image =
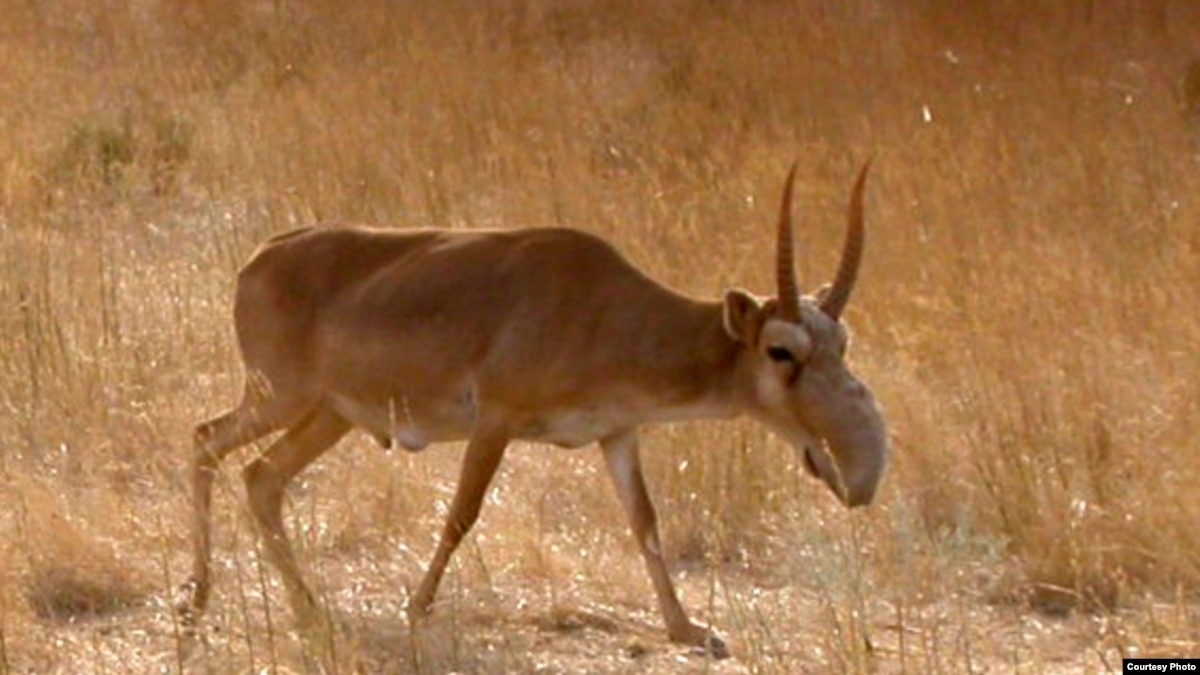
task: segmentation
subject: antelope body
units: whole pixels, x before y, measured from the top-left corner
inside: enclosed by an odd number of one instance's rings
[[[478,516],[482,499],[510,440],[534,440],[572,447],[598,442],[643,554],[671,639],[725,655],[724,643],[707,629],[690,621],[678,600],[663,560],[653,508],[640,469],[637,434],[644,423],[750,414],[792,443],[808,468],[848,506],[870,503],[886,464],[887,444],[883,421],[872,395],[845,367],[846,331],[838,320],[853,287],[863,244],[862,203],[866,166],[853,190],[844,255],[836,281],[815,298],[798,296],[792,256],[791,202],[794,168],[787,179],[778,231],[778,297],[764,301],[736,289],[717,302],[687,298],[651,280],[598,237],[563,228],[496,231],[383,230],[344,226],[302,229],[268,240],[239,272],[233,315],[247,378],[243,398],[234,409],[196,427],[193,475],[195,562],[184,607],[197,614],[206,607],[209,591],[211,485],[218,462],[237,447],[277,431],[285,432],[244,470],[250,504],[268,557],[281,575],[294,610],[303,622],[316,617],[315,604],[288,543],[281,515],[283,491],[289,481],[354,427],[413,451],[443,441],[468,440],[457,490],[436,553],[408,609],[415,618],[429,610],[448,559]]]

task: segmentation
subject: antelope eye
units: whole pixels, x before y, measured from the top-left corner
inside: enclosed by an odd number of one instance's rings
[[[772,346],[767,349],[767,354],[770,359],[776,362],[795,362],[796,358],[787,348],[778,346]]]

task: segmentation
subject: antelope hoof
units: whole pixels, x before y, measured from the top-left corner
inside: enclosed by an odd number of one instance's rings
[[[414,623],[426,619],[432,612],[432,598],[426,598],[419,595],[411,598],[406,610],[410,623]]]
[[[731,655],[726,644],[723,639],[714,634],[709,632],[700,648],[709,656],[715,659],[722,660],[730,657]]]
[[[325,625],[325,617],[314,608],[312,609],[299,610],[293,609],[293,615],[297,629],[304,633],[310,633],[321,628]]]
[[[706,628],[691,623],[685,631],[677,633],[673,631],[670,638],[675,642],[692,646],[702,653],[716,659],[725,659],[731,655],[724,640]]]
[[[174,609],[181,625],[186,628],[193,628],[197,625],[206,603],[206,591],[195,578],[190,578],[178,587],[176,599],[174,605]]]
[[[313,596],[306,588],[289,591],[290,595],[289,600],[295,618],[299,627],[305,630],[321,625],[324,621],[325,615]]]

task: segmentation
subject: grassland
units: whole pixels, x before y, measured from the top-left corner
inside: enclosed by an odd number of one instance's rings
[[[1200,655],[1200,405],[1200,201],[1200,7],[1183,0],[1156,3],[1016,0],[975,3],[777,0],[330,2],[5,1],[0,11],[0,673],[467,672],[1041,673],[1118,671],[1122,655]],[[337,625],[323,650],[297,639],[275,578],[259,562],[236,469],[254,450],[236,455],[217,485],[217,587],[210,624],[198,644],[180,640],[169,603],[188,566],[186,473],[191,425],[231,404],[241,384],[228,313],[233,271],[265,235],[321,220],[460,227],[568,224],[605,235],[656,276],[687,293],[714,296],[730,285],[770,292],[771,221],[786,165],[799,158],[802,278],[815,285],[833,271],[849,184],[858,163],[873,155],[868,259],[848,319],[856,333],[852,362],[887,408],[895,461],[876,507],[847,514],[795,464],[789,449],[748,423],[701,423],[653,430],[643,447],[670,557],[688,607],[728,637],[736,657],[717,664],[665,643],[646,577],[596,453],[529,446],[511,452],[477,529],[454,563],[432,623],[410,627],[400,609],[429,555],[461,452],[450,446],[416,456],[382,451],[362,436],[348,439],[294,486],[288,511],[295,538]]]

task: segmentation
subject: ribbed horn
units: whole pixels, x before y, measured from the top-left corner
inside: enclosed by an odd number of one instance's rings
[[[835,320],[839,319],[849,300],[857,277],[865,242],[865,233],[863,213],[863,195],[866,180],[871,164],[869,159],[860,171],[853,189],[848,210],[846,235],[840,264],[833,285],[820,304],[820,309],[827,315]]]
[[[793,164],[788,174],[783,195],[777,235],[777,283],[779,318],[786,321],[799,322],[800,318],[799,297],[793,250],[793,235],[791,218],[793,186],[798,163]]]

